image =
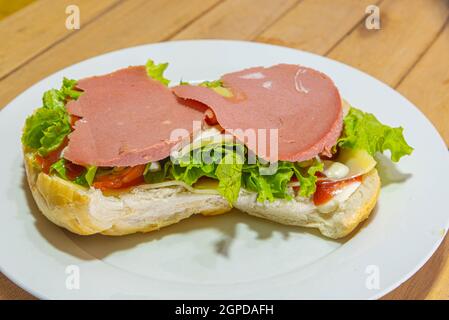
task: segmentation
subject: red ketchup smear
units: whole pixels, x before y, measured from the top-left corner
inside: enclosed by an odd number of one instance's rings
[[[313,196],[313,200],[315,205],[320,205],[325,203],[332,199],[333,196],[342,188],[355,182],[362,182],[362,176],[359,176],[345,180],[337,181],[336,182],[327,180],[322,180],[317,182],[317,186],[316,191]]]

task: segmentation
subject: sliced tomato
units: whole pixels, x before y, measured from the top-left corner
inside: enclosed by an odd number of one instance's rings
[[[86,168],[82,166],[78,165],[75,164],[66,160],[65,162],[66,174],[69,179],[73,181],[74,180],[86,171]]]
[[[322,172],[317,171],[315,174],[315,176],[316,176],[320,178],[324,178],[327,176]]]
[[[102,190],[113,189],[118,189],[125,188],[141,184],[145,181],[144,180],[143,173],[145,169],[145,165],[137,165],[139,166],[130,167],[117,172],[106,175],[96,177],[92,187]]]
[[[41,166],[43,172],[47,174],[48,174],[51,166],[60,159],[61,154],[62,150],[66,147],[68,142],[67,137],[62,144],[55,150],[51,152],[46,156],[44,157],[37,155],[34,157]]]

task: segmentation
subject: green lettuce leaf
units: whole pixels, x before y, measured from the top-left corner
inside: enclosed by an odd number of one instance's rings
[[[323,170],[323,163],[317,160],[300,163],[295,163],[284,161],[279,161],[274,173],[269,175],[260,174],[268,166],[257,159],[256,164],[247,164],[247,148],[240,144],[227,144],[209,144],[193,150],[176,159],[169,169],[165,169],[163,175],[192,185],[202,177],[208,177],[218,180],[218,190],[222,196],[226,198],[231,205],[237,200],[241,187],[256,192],[258,201],[262,202],[266,200],[273,201],[277,198],[286,199],[291,199],[292,195],[287,185],[295,175],[301,184],[300,192],[302,196],[308,197],[315,192],[317,179],[315,173]]]
[[[294,172],[291,167],[291,163],[285,162],[279,162],[277,171],[274,174],[261,176],[265,179],[270,187],[271,194],[276,198],[282,198],[291,199],[291,195],[287,193],[287,184],[290,182]]]
[[[258,160],[256,164],[245,164],[243,168],[243,179],[242,184],[247,189],[258,193],[258,201],[262,202],[266,200],[270,201],[274,201],[274,198],[285,198],[290,199],[291,195],[287,193],[287,185],[294,173],[292,163],[280,161],[277,165],[277,169],[275,173],[271,175],[264,175],[260,174],[260,169],[264,166]]]
[[[403,127],[392,128],[379,122],[373,114],[367,113],[355,108],[351,107],[350,111],[344,119],[344,128],[342,137],[337,141],[337,146],[355,149],[363,149],[372,155],[378,152],[383,152],[388,149],[391,154],[391,159],[395,162],[399,161],[401,157],[412,154],[413,148],[407,144],[403,135]]]
[[[44,106],[48,109],[55,109],[64,108],[65,104],[65,97],[60,90],[55,89],[51,89],[51,90],[46,91],[43,96],[43,106]]]
[[[294,168],[295,175],[298,180],[300,184],[299,195],[305,197],[309,197],[316,192],[316,184],[317,178],[315,174],[319,172],[323,171],[324,166],[323,162],[314,159],[311,164],[310,161],[299,163],[295,163]]]
[[[151,164],[152,163],[148,163],[145,168],[144,173],[144,179],[146,183],[158,183],[163,181],[169,177],[171,163],[169,159],[168,159],[164,161],[160,161],[161,169],[161,170],[154,172],[150,171],[149,168]]]
[[[78,99],[82,92],[76,89],[77,80],[69,79],[64,77],[62,86],[60,90],[64,98],[69,97],[74,100]]]
[[[168,63],[165,63],[155,64],[153,60],[149,59],[146,64],[146,69],[148,76],[157,81],[158,81],[167,86],[170,82],[171,81],[166,78],[165,78],[163,74],[167,67],[168,67]]]
[[[198,181],[199,178],[204,177],[217,178],[215,172],[218,164],[216,160],[221,150],[221,146],[217,146],[207,145],[207,146],[193,150],[179,158],[177,158],[172,168],[172,175],[174,179],[179,180],[191,185]]]
[[[89,186],[91,186],[95,177],[97,169],[97,167],[95,166],[89,166],[84,174],[85,181],[86,181]]]
[[[212,81],[204,81],[199,84],[199,86],[203,86],[205,87],[212,88],[223,87],[223,84],[221,80],[216,80]]]
[[[27,118],[22,136],[22,144],[36,151],[41,156],[45,156],[49,153],[57,149],[64,141],[66,137],[71,131],[70,118],[65,107],[65,103],[68,98],[77,99],[81,93],[75,90],[76,81],[64,78],[63,83],[60,90],[52,89],[44,93],[43,98],[43,106],[35,111],[32,115]]]
[[[254,165],[245,165],[243,169],[243,186],[248,189],[258,193],[258,201],[262,202],[266,200],[273,201],[277,198],[286,199],[291,199],[292,197],[287,187],[294,174],[301,185],[298,193],[302,196],[307,197],[311,196],[315,191],[317,178],[314,173],[323,170],[323,163],[317,160],[300,163],[295,163],[283,161],[279,161],[276,172],[270,175],[263,175],[259,173],[262,166],[259,162]]]
[[[245,188],[252,191],[257,192],[258,195],[257,200],[261,202],[266,200],[270,201],[274,201],[274,196],[270,185],[264,176],[259,175],[258,171],[252,170],[248,173],[250,174],[246,173],[243,177],[243,184]]]
[[[241,176],[243,163],[243,159],[239,153],[235,152],[227,152],[224,156],[218,165],[216,169],[215,174],[219,182],[218,186],[218,190],[223,197],[226,198],[231,205],[237,200],[240,191],[241,185]]]
[[[94,166],[89,166],[91,167],[87,167],[85,171],[82,174],[75,178],[75,180],[71,181],[79,185],[85,187],[89,187],[93,184],[95,176],[97,172],[98,168]]]
[[[50,169],[50,173],[57,173],[58,176],[65,180],[69,180],[67,176],[65,164],[65,159],[62,158],[58,160],[58,161],[51,165]]]
[[[224,86],[222,81],[220,80],[216,80],[212,81],[204,81],[198,85],[201,86],[209,88],[213,90],[217,93],[226,98],[229,98],[233,96],[233,94],[231,90],[225,87]]]
[[[73,180],[70,180],[67,175],[67,170],[65,165],[67,161],[63,158],[62,158],[50,166],[50,172],[51,174],[55,173],[64,180],[71,181],[79,185],[86,186],[91,186],[95,177],[97,170],[97,166],[90,166],[86,168],[82,174],[81,174]]]
[[[88,187],[92,186],[96,173],[98,169],[96,166],[90,166],[86,168],[86,169],[82,174],[75,178],[72,182],[82,186]]]
[[[218,180],[218,186],[217,191],[232,205],[237,200],[241,187],[258,193],[258,201],[273,201],[277,198],[286,199],[292,199],[292,194],[287,185],[295,175],[301,184],[300,192],[302,196],[308,197],[315,192],[317,179],[315,173],[323,170],[323,163],[317,160],[300,163],[295,163],[283,161],[278,162],[274,173],[269,175],[260,174],[268,164],[262,164],[259,160],[254,164],[247,164],[247,149],[244,145],[231,143],[217,144],[213,143],[191,150],[175,159],[166,159],[161,162],[161,170],[154,172],[148,170],[150,164],[147,165],[144,175],[146,183],[155,183],[170,179],[182,181],[189,185],[194,185],[202,176]]]
[[[50,108],[43,107],[37,110],[36,110],[34,114],[27,118],[22,136],[22,143],[26,146],[37,151],[40,156],[45,156],[50,152],[58,149],[63,142],[65,138],[71,131],[70,122],[69,118],[65,111],[61,108],[50,109]]]
[[[179,180],[191,185],[198,181],[202,177],[207,177],[219,180],[218,186],[218,190],[222,196],[226,198],[231,205],[236,201],[241,185],[241,170],[243,165],[245,152],[245,147],[239,144],[211,144],[195,149],[179,158],[172,164],[171,171],[171,175],[174,179]]]

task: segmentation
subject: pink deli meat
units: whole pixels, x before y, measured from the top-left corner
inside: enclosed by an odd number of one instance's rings
[[[68,146],[64,151],[64,157],[76,164],[102,166],[133,166],[163,159],[169,156],[172,147],[192,133],[193,129],[193,121],[203,121],[204,113],[200,110],[186,106],[164,85],[148,77],[144,65],[122,69],[106,75],[92,77],[80,80],[77,84],[78,89],[83,90],[83,94],[76,100],[70,101],[67,105],[68,112],[72,115],[82,118],[76,122],[73,132],[69,136]],[[175,135],[171,137],[173,130],[178,130]]]
[[[260,157],[270,161],[284,160],[289,161],[301,161],[310,159],[321,153],[328,154],[340,135],[342,128],[342,119],[343,115],[340,96],[336,87],[330,78],[324,74],[312,69],[296,65],[280,64],[267,68],[257,67],[224,75],[221,79],[224,87],[228,88],[233,94],[232,98],[227,98],[206,87],[181,85],[173,89],[177,96],[184,99],[198,101],[210,107],[215,114],[218,123],[228,132],[233,133],[236,138],[245,144]],[[256,142],[250,140],[251,131],[256,132]],[[270,138],[270,130],[272,137],[277,134],[277,139]],[[277,149],[275,145],[277,140]]]

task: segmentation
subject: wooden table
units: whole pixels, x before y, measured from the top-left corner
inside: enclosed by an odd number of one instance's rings
[[[444,0],[229,0],[125,0],[41,0],[30,5],[0,22],[0,37],[2,44],[0,51],[0,107],[4,106],[17,95],[34,83],[60,69],[90,57],[106,52],[135,45],[180,39],[216,38],[250,40],[287,46],[324,55],[361,69],[393,87],[417,105],[435,125],[448,144],[449,137],[449,2]],[[385,297],[389,299],[449,299],[449,261],[448,257],[449,241],[447,236],[445,241],[427,264],[409,280]],[[27,299],[34,298],[0,274],[0,299]],[[65,26],[66,15],[65,9],[68,4],[78,4],[81,14],[81,30],[67,30]],[[366,7],[373,3],[380,8],[381,30],[369,30],[365,27]]]

